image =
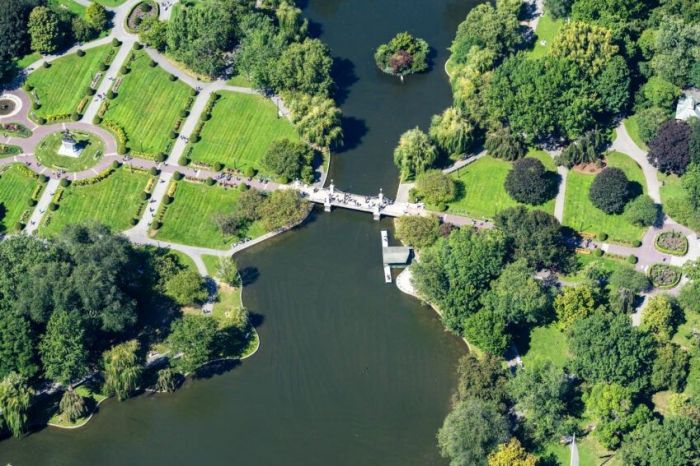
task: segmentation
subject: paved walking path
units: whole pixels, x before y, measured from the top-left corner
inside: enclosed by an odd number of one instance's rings
[[[661,185],[657,177],[658,171],[649,162],[647,158],[647,152],[638,147],[633,141],[629,135],[623,123],[621,123],[616,129],[616,137],[611,146],[611,149],[625,154],[629,156],[639,164],[644,174],[646,181],[648,194],[657,205],[662,203],[660,191]]]
[[[26,234],[33,234],[37,229],[45,212],[47,211],[51,202],[53,196],[56,190],[59,186],[59,179],[50,179],[43,191],[41,196],[31,215],[25,230]]]

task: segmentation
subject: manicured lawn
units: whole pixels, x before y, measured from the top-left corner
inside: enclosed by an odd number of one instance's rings
[[[169,205],[163,219],[163,225],[158,231],[156,238],[177,243],[213,248],[225,249],[238,239],[238,237],[225,235],[218,229],[215,220],[216,215],[229,214],[235,210],[239,191],[197,183],[182,181],[178,183],[173,203]],[[244,232],[246,236],[253,238],[265,233],[259,223],[254,223]]]
[[[535,32],[536,38],[533,49],[529,53],[529,57],[534,58],[538,58],[547,54],[554,39],[564,23],[562,19],[555,20],[549,15],[545,13],[539,20],[537,28]],[[542,43],[544,40],[544,46]]]
[[[244,87],[251,88],[252,86],[251,82],[243,75],[237,74],[233,76],[227,81],[228,85]]]
[[[611,242],[629,243],[641,239],[644,229],[631,224],[625,220],[622,215],[608,215],[593,205],[588,196],[590,187],[596,175],[581,173],[573,170],[568,173],[564,217],[564,224],[573,228],[580,232],[597,233],[603,232],[608,234]],[[631,159],[623,154],[611,153],[608,156],[608,165],[618,167],[624,170],[629,179],[641,184],[642,190],[646,190],[646,184],[640,167]]]
[[[70,224],[98,222],[106,225],[116,232],[125,230],[131,227],[130,220],[138,215],[140,205],[144,202],[141,198],[141,194],[144,190],[150,177],[147,173],[136,171],[131,172],[126,168],[122,167],[103,180],[91,185],[80,186],[72,185],[65,189],[60,201],[58,210],[49,213],[40,231],[45,235],[53,235],[61,232],[64,227]]]
[[[220,258],[221,257],[208,255],[202,255],[202,259],[208,272],[209,276],[215,277],[219,266]]]
[[[27,67],[41,58],[41,53],[40,55],[37,51],[32,53],[28,54],[23,57],[16,62],[18,67],[23,69]]]
[[[38,96],[41,105],[40,109],[34,110],[35,115],[50,120],[51,116],[64,116],[66,120],[77,108],[82,98],[86,95],[86,91],[99,69],[99,65],[107,58],[107,53],[112,48],[110,44],[87,50],[82,58],[74,53],[54,61],[50,68],[41,68],[27,77],[27,83],[35,87],[33,92]]]
[[[126,0],[95,0],[96,2],[101,4],[106,7],[115,7],[120,5],[124,3]]]
[[[568,347],[565,336],[555,325],[550,325],[545,327],[536,327],[531,330],[530,337],[530,344],[529,349],[526,354],[522,356],[523,363],[526,367],[535,363],[545,361],[551,361],[558,367],[564,367],[569,358]]]
[[[218,287],[218,292],[213,311],[213,316],[220,319],[225,318],[229,312],[235,309],[239,309],[241,306],[241,288],[236,288],[223,284]]]
[[[198,270],[194,261],[191,257],[183,252],[174,249],[170,249],[169,252],[177,257],[179,262],[183,267],[187,269],[198,273]]]
[[[577,271],[562,277],[562,281],[573,283],[581,283],[585,278],[583,272],[588,265],[592,263],[596,263],[603,270],[610,273],[625,267],[631,267],[631,265],[620,259],[607,256],[596,257],[592,254],[577,254],[576,258],[578,265]]]
[[[461,169],[452,175],[458,184],[458,199],[448,204],[448,212],[478,218],[493,218],[495,214],[507,208],[519,205],[519,203],[511,198],[504,189],[504,182],[512,164],[509,162],[494,158],[490,156],[486,156]],[[530,155],[543,161],[548,169],[553,170],[554,166],[551,160],[546,154],[534,152]],[[540,206],[533,207],[552,214],[554,210],[554,198]]]
[[[665,175],[660,173],[657,175],[662,185],[660,190],[663,204],[665,205],[672,199],[683,199],[685,196],[685,191],[682,186],[680,177],[676,175]]]
[[[221,92],[222,96],[214,105],[211,120],[205,123],[199,143],[193,144],[191,160],[212,164],[219,162],[230,168],[242,170],[251,167],[262,171],[260,161],[270,145],[273,141],[286,138],[293,140],[299,139],[291,123],[286,118],[278,118],[276,105],[262,96],[228,92]]]
[[[167,151],[171,142],[170,133],[175,127],[181,113],[188,106],[191,88],[182,82],[169,80],[170,75],[159,67],[149,67],[150,59],[144,52],[137,52],[136,57],[130,64],[131,72],[124,76],[116,97],[111,102],[103,118],[121,126],[126,133],[128,141],[127,146],[136,154],[151,156]]]
[[[3,234],[14,231],[16,223],[20,221],[24,212],[33,209],[27,205],[39,183],[36,177],[30,176],[20,165],[11,165],[4,170],[0,170],[0,234]]]
[[[101,139],[93,135],[87,133],[72,131],[70,134],[82,149],[81,154],[77,157],[71,157],[58,154],[58,151],[62,143],[63,133],[60,132],[49,135],[40,142],[36,149],[35,154],[38,160],[42,165],[53,168],[62,169],[71,172],[82,171],[93,166],[100,160],[104,153],[104,145]]]
[[[607,154],[607,165],[610,167],[614,167],[622,169],[625,173],[629,181],[637,184],[633,186],[633,190],[641,189],[644,194],[647,190],[646,180],[640,166],[632,158],[625,154],[613,151]]]
[[[623,121],[624,126],[628,133],[630,137],[637,146],[644,150],[648,150],[648,147],[639,134],[639,127],[637,117],[636,115],[632,115]]]
[[[584,466],[617,466],[622,463],[616,456],[610,457],[611,453],[606,450],[590,435],[583,438],[577,438],[577,444],[579,455],[579,465]],[[566,466],[570,464],[570,450],[568,445],[562,445],[557,442],[547,445],[546,450],[546,454],[553,454],[556,458],[559,465]]]
[[[78,3],[73,0],[48,0],[48,5],[59,9],[63,9],[67,10],[76,15],[80,17],[84,17],[85,15],[86,7]]]

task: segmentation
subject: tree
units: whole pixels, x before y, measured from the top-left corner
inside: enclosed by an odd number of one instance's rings
[[[87,42],[96,36],[97,30],[92,27],[88,22],[84,20],[80,17],[75,17],[71,19],[70,28],[74,39],[78,42]]]
[[[53,313],[48,322],[46,330],[39,345],[39,350],[46,377],[64,385],[69,385],[88,373],[88,352],[85,345],[85,332],[82,320],[76,312],[68,312],[60,310]]]
[[[432,245],[438,238],[440,224],[438,218],[434,216],[405,216],[395,219],[396,237],[401,241],[418,249],[421,249]]]
[[[272,231],[295,225],[302,222],[306,217],[309,211],[309,206],[308,201],[302,199],[298,192],[294,190],[278,190],[271,193],[259,208],[262,226],[268,231]]]
[[[509,393],[515,401],[515,408],[524,415],[526,431],[538,442],[543,442],[557,434],[567,412],[567,405],[566,401],[570,389],[567,377],[563,369],[556,367],[550,360],[541,363],[533,364],[518,370],[515,377],[508,384]]]
[[[516,161],[507,176],[504,185],[506,192],[515,200],[519,202],[534,205],[540,205],[553,197],[555,187],[553,182],[554,180],[547,172],[541,161],[535,158],[528,157]]]
[[[585,72],[593,76],[601,72],[617,53],[619,49],[613,42],[612,32],[606,28],[590,23],[578,21],[573,21],[566,24],[558,34],[553,42],[551,50],[552,55],[574,61]]]
[[[526,259],[529,265],[537,271],[545,268],[556,270],[567,270],[571,265],[572,251],[565,238],[560,224],[556,218],[551,215],[539,210],[528,211],[525,207],[519,206],[501,211],[495,217],[495,224],[508,238],[515,259],[522,258]]]
[[[631,267],[623,267],[614,270],[609,278],[609,285],[610,291],[609,304],[612,310],[627,314],[634,312],[636,301],[638,294],[648,290],[651,285],[647,276]]]
[[[266,199],[265,196],[255,189],[248,189],[240,193],[236,201],[236,212],[240,218],[250,222],[261,219],[260,211],[260,207]]]
[[[632,394],[630,390],[616,383],[597,382],[583,397],[587,415],[596,421],[595,434],[603,445],[609,449],[617,449],[621,444],[624,436],[652,418],[651,411],[644,405],[640,405],[635,408],[632,399]]]
[[[139,355],[139,344],[137,340],[131,340],[115,346],[103,354],[104,376],[104,389],[106,394],[110,395],[116,395],[119,400],[122,401],[130,397],[133,392],[138,388],[143,370]]]
[[[658,76],[653,76],[642,86],[641,91],[642,97],[652,106],[664,109],[670,109],[675,101],[680,95],[681,91],[680,88]]]
[[[524,156],[527,151],[527,147],[524,140],[521,135],[515,133],[507,126],[499,125],[490,131],[486,135],[485,147],[489,154],[497,158],[512,161],[516,160]]]
[[[631,80],[628,64],[621,55],[615,55],[609,62],[605,63],[601,71],[594,81],[594,86],[596,90],[600,95],[602,105],[608,113],[617,114],[625,110],[629,104]]]
[[[0,426],[4,424],[15,437],[20,437],[25,431],[27,426],[28,418],[27,414],[29,409],[32,395],[32,390],[28,385],[26,379],[17,373],[10,373],[4,377],[0,383],[0,413],[2,413],[0,419]]]
[[[475,141],[477,129],[470,119],[458,108],[454,107],[449,107],[441,114],[432,117],[429,135],[439,149],[450,157],[454,159],[468,152],[471,148]]]
[[[680,291],[678,298],[679,303],[684,310],[693,312],[700,313],[700,282],[694,281],[683,286]]]
[[[604,153],[609,143],[609,139],[604,132],[596,128],[588,131],[564,148],[562,152],[557,159],[557,163],[570,168],[576,165],[583,164],[600,163]]]
[[[691,131],[689,125],[683,121],[675,120],[670,120],[660,125],[658,129],[657,134],[649,143],[649,152],[647,156],[650,163],[664,173],[671,173],[682,175],[690,162],[689,146],[689,142]]]
[[[236,261],[233,256],[226,257],[220,256],[216,275],[219,279],[230,286],[237,287],[241,286],[241,278]]]
[[[49,54],[54,52],[58,49],[61,39],[61,31],[58,17],[54,11],[44,6],[38,6],[33,9],[30,14],[27,26],[31,39],[31,49],[42,54]]]
[[[689,138],[689,153],[691,162],[697,165],[700,165],[700,119],[696,118],[692,118],[687,122],[690,126],[691,130],[691,134]],[[700,87],[700,83],[699,82],[697,87]]]
[[[244,35],[236,55],[236,69],[247,78],[256,89],[263,91],[267,91],[274,88],[276,70],[275,66],[286,45],[284,34],[278,34],[277,29],[269,17],[262,15],[248,15],[249,20],[242,24]],[[292,17],[287,19],[294,20]]]
[[[157,379],[155,387],[155,390],[159,392],[171,393],[175,391],[177,385],[174,372],[169,368],[165,368],[159,370],[157,374]]]
[[[615,167],[607,167],[596,176],[589,190],[589,198],[596,207],[608,214],[619,214],[624,210],[629,198],[629,181],[622,169]]]
[[[306,183],[313,183],[313,172],[311,168],[314,156],[314,152],[308,145],[301,142],[297,142],[286,139],[281,140],[273,141],[262,158],[261,162],[266,169],[273,173],[284,181],[285,183],[291,180],[301,179]]]
[[[635,393],[648,388],[650,381],[650,362],[653,358],[654,344],[652,337],[647,334],[632,327],[629,317],[625,315],[611,315],[598,312],[575,322],[570,329],[569,346],[570,352],[573,356],[572,365],[574,373],[591,383],[602,381],[615,382],[628,387]]]
[[[293,3],[282,1],[275,11],[275,15],[278,21],[280,31],[280,35],[289,41],[293,41],[298,42],[305,38],[308,32],[308,21],[303,16],[301,9],[297,8]]]
[[[188,314],[179,319],[175,320],[171,326],[171,332],[168,338],[168,341],[174,354],[182,353],[182,357],[176,361],[185,373],[194,371],[198,367],[210,360],[215,354],[217,348],[216,344],[219,333],[217,322],[214,318],[201,315],[196,315]]]
[[[689,369],[690,357],[688,352],[675,344],[668,342],[657,347],[656,356],[653,365],[651,377],[651,383],[653,388],[658,391],[668,389],[674,392],[680,393],[684,390]]]
[[[437,159],[437,152],[428,135],[417,127],[408,131],[401,135],[398,145],[394,151],[394,162],[400,171],[400,177],[402,181],[412,180],[429,169]]]
[[[569,16],[571,9],[572,0],[545,0],[544,4],[545,6],[545,10],[555,19],[565,18]]]
[[[454,180],[448,175],[439,170],[427,170],[416,177],[415,189],[419,198],[430,205],[437,206],[439,210],[445,210],[449,202],[455,199],[456,191],[456,185]]]
[[[99,31],[106,29],[108,22],[108,17],[107,12],[103,5],[93,2],[87,8],[85,14],[86,19],[89,24],[95,29]]]
[[[660,294],[650,298],[642,313],[642,317],[641,328],[647,330],[659,341],[669,341],[675,332],[675,329],[679,322],[679,316],[677,310],[668,295]]]
[[[342,144],[343,134],[341,123],[341,112],[332,99],[321,96],[313,96],[306,94],[285,94],[285,102],[289,109],[292,122],[303,139],[322,148],[332,148]]]
[[[75,392],[72,388],[68,388],[62,395],[59,405],[59,412],[68,422],[73,423],[79,419],[84,417],[88,414],[88,409],[84,399],[81,395]]]
[[[205,302],[209,296],[203,278],[196,272],[192,270],[186,269],[178,272],[166,282],[165,286],[166,294],[176,301],[175,302],[182,306],[187,306]]]
[[[167,31],[168,29],[167,22],[161,21],[156,17],[148,17],[143,20],[139,26],[139,40],[143,43],[163,53],[167,45]]]
[[[462,322],[464,336],[470,343],[475,345],[481,350],[494,355],[502,355],[511,343],[511,337],[506,331],[507,323],[504,317],[490,309],[483,309],[465,317]]]
[[[495,449],[499,443],[505,442],[509,436],[507,419],[499,411],[495,404],[475,398],[470,398],[458,403],[447,416],[437,435],[438,444],[443,457],[450,458],[450,466],[486,466],[489,453]]]
[[[657,107],[650,107],[640,110],[637,114],[637,121],[639,129],[639,135],[646,144],[656,137],[658,129],[665,121],[669,120],[668,110]]]
[[[506,255],[506,239],[499,231],[489,231],[477,232],[471,229],[460,229],[452,232],[448,238],[441,238],[431,247],[423,251],[421,261],[413,264],[413,283],[420,295],[440,308],[444,325],[455,333],[461,333],[463,326],[463,319],[480,308],[479,297],[488,288],[488,284],[500,274]]]
[[[669,17],[664,17],[655,36],[656,40],[654,45],[655,53],[652,60],[652,67],[660,77],[680,87],[684,87],[690,84],[691,73],[694,65],[700,58],[700,25],[685,22],[679,18]]]
[[[506,265],[498,278],[491,282],[491,288],[481,297],[484,307],[503,317],[508,324],[537,324],[543,322],[551,308],[548,293],[542,283],[534,278],[534,272],[525,259],[520,259]]]
[[[648,227],[653,225],[656,223],[659,213],[659,208],[649,196],[645,195],[640,195],[628,203],[625,207],[624,212],[624,216],[627,221],[634,225],[642,227]]]
[[[429,48],[428,43],[424,40],[413,36],[407,32],[401,32],[391,39],[389,43],[380,45],[375,52],[374,56],[375,62],[379,69],[385,73],[400,77],[403,81],[404,76],[425,71],[428,67],[428,58]]]
[[[527,452],[522,446],[520,442],[517,438],[511,438],[510,442],[499,445],[497,450],[492,452],[488,458],[488,466],[536,466],[537,458],[533,455]]]
[[[697,421],[681,416],[666,417],[662,425],[658,420],[651,420],[634,431],[625,442],[621,450],[622,459],[625,465],[646,466],[684,466],[696,464],[700,461],[700,450],[697,449],[697,445],[700,440],[700,426]]]
[[[285,91],[298,92],[326,97],[330,94],[333,87],[333,81],[330,74],[333,62],[328,47],[318,39],[307,39],[300,43],[293,43],[282,52],[276,64],[276,70],[274,78],[274,83],[278,91]]]
[[[13,371],[25,377],[32,377],[37,373],[38,369],[35,356],[35,340],[29,323],[25,316],[11,310],[5,309],[0,304],[0,378],[3,378]]]
[[[505,410],[505,404],[508,398],[506,387],[508,379],[506,372],[502,366],[500,358],[487,353],[481,358],[476,356],[471,352],[459,359],[457,370],[458,377],[457,390],[454,397],[457,402],[473,398],[477,398],[496,403],[500,410]]]
[[[494,52],[496,57],[500,58],[514,51],[521,45],[523,38],[519,31],[519,23],[516,15],[501,8],[495,8],[490,4],[481,4],[470,10],[465,20],[460,24],[455,38],[450,48],[455,63],[465,63],[473,47],[481,49],[488,49]]]

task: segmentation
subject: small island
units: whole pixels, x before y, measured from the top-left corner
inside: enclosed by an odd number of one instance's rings
[[[407,32],[401,32],[394,37],[389,43],[380,45],[377,49],[374,56],[377,66],[385,73],[400,77],[403,83],[404,76],[411,74],[422,72],[428,69],[428,61],[429,45],[425,40],[413,36]]]

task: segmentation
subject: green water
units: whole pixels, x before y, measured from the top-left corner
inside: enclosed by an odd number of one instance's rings
[[[449,407],[456,361],[466,351],[461,341],[445,333],[433,312],[391,285],[383,284],[379,230],[392,227],[391,219],[375,223],[368,214],[339,211],[315,214],[303,227],[248,250],[238,260],[254,280],[243,292],[248,309],[261,316],[261,349],[254,356],[227,372],[207,379],[189,381],[174,395],[145,395],[120,403],[109,399],[86,427],[73,432],[48,428],[22,439],[0,441],[0,464],[76,466],[111,465],[306,465],[444,465],[435,445],[435,433]],[[345,0],[313,0],[304,6],[316,32],[344,62],[342,100],[350,148],[335,157],[332,174],[340,188],[372,194],[382,186],[388,194],[396,189],[396,172],[391,163],[391,152],[401,132],[418,124],[425,128],[431,116],[450,104],[450,91],[442,69],[456,27],[474,3],[462,0]],[[375,70],[372,53],[377,44],[405,29],[425,38],[436,50],[435,67],[429,74],[409,78],[405,85]]]

